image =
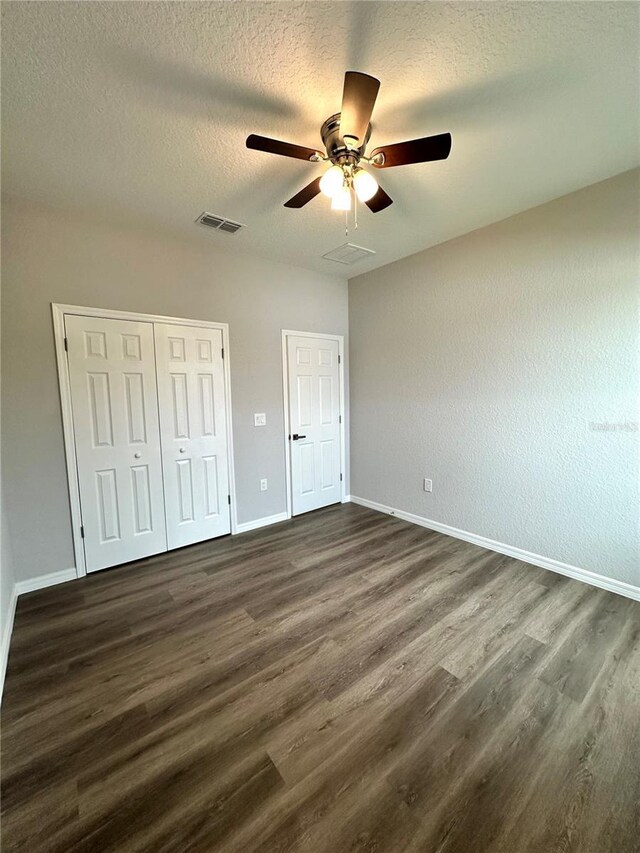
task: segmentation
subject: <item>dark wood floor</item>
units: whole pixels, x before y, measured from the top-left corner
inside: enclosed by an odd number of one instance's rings
[[[334,507],[260,531],[207,543],[19,598],[3,706],[3,851],[112,851],[259,851],[497,853],[629,853],[640,850],[640,604],[359,507]]]

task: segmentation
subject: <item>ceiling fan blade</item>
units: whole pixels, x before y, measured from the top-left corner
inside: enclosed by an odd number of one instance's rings
[[[318,159],[322,159],[322,155],[314,149],[296,145],[254,134],[250,134],[246,140],[246,146],[247,148],[288,157],[310,161],[315,161]]]
[[[369,75],[359,72],[347,71],[345,75],[340,122],[340,137],[353,137],[356,141],[353,147],[360,147],[364,141],[380,86],[380,81]]]
[[[445,159],[449,156],[451,148],[451,133],[445,133],[437,135],[376,148],[370,156],[372,160],[372,165],[378,168],[385,168],[409,164],[426,162]],[[376,162],[375,159],[378,155],[382,155],[381,162]]]
[[[374,196],[365,203],[373,213],[376,213],[383,210],[392,204],[394,202],[387,193],[379,186],[378,189]]]
[[[292,208],[300,208],[307,204],[311,200],[320,193],[320,176],[306,186],[284,204],[285,207]]]

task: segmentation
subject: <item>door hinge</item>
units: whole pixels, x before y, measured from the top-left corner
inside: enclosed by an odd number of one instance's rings
[[[221,356],[223,360],[224,358],[224,348],[222,348],[221,351]]]
[[[341,362],[341,355],[338,355],[338,364],[342,363]]]
[[[228,504],[231,505],[231,497],[232,496],[228,495]]]
[[[68,352],[68,339],[66,336],[64,339],[64,346],[65,352]]]
[[[80,530],[81,536],[81,538],[85,539],[85,535],[84,526],[81,526]]]
[[[339,422],[341,425],[342,421],[342,415],[339,415]]]
[[[340,480],[342,483],[343,479],[343,475],[341,472],[340,476]]]

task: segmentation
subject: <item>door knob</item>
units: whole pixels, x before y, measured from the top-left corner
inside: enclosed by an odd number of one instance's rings
[[[179,452],[182,453],[183,453],[187,450],[186,449],[185,447],[181,447],[180,449],[179,447]]]
[[[293,434],[292,439],[295,441],[306,438],[306,435]]]
[[[134,455],[135,458],[137,459],[141,457],[141,453],[140,452],[136,452]]]

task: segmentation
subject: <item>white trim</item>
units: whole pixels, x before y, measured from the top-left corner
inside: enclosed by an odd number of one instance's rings
[[[1,640],[0,653],[0,704],[2,698],[11,638],[13,627],[18,594],[15,583],[13,584],[6,622]]]
[[[617,580],[549,558],[466,531],[373,501],[351,495],[350,502],[381,512],[392,515],[409,522],[514,558],[519,560],[575,579],[590,585],[610,591],[634,600],[640,601],[640,587]]]
[[[218,329],[221,331],[224,351],[223,367],[227,410],[227,446],[229,481],[229,490],[231,497],[230,518],[231,534],[236,533],[238,527],[234,459],[230,370],[229,325],[224,323],[98,308],[52,303],[55,348],[58,371],[60,398],[62,413],[65,455],[72,523],[72,533],[76,565],[74,577],[86,576],[86,564],[83,543],[80,531],[82,520],[78,481],[68,361],[64,345],[65,333],[64,318],[66,314],[143,322],[160,323]]]
[[[256,519],[252,521],[237,524],[237,533],[243,533],[288,520],[290,517],[286,511],[273,515]]]
[[[344,349],[344,336],[340,335],[282,329],[281,331],[282,339],[283,399],[284,421],[284,445],[287,519],[292,517],[291,458],[290,460],[291,445],[288,437],[290,433],[289,424],[288,362],[287,357],[287,336],[327,339],[337,341],[339,348],[339,402],[341,419],[340,430],[340,455],[342,479],[341,484],[341,503],[347,502],[345,491],[346,487],[346,417],[344,372],[345,368]]]
[[[65,306],[52,303],[52,311],[54,331],[54,338],[59,384],[59,391],[62,415],[65,457],[72,527],[72,535],[77,579],[86,575],[86,562],[81,532],[82,520],[80,504],[79,487],[77,476],[77,464],[71,400],[70,379],[65,347],[65,334],[64,313],[72,313],[64,310]]]
[[[16,582],[15,588],[17,596],[76,579],[77,575],[76,568],[73,567],[68,569],[42,575],[25,580]]]
[[[211,321],[152,314],[141,312],[133,312],[56,303],[52,303],[52,308],[63,314],[72,314],[110,319],[131,320],[139,322],[162,323],[207,328],[228,329],[228,324]]]
[[[229,330],[228,324],[218,324],[222,334],[224,353],[223,366],[225,389],[227,437],[228,473],[229,485],[229,493],[231,497],[230,518],[231,534],[237,532],[238,523],[237,518],[236,488],[235,477],[232,417],[231,381],[230,366],[230,353]]]

